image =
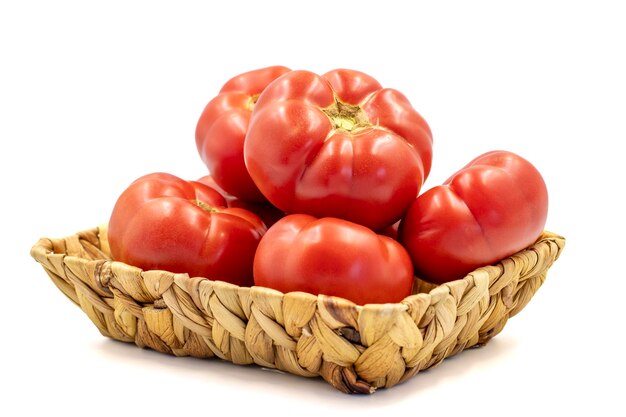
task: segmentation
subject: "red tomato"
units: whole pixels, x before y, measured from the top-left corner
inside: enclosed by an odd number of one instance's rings
[[[255,285],[273,288],[282,292],[299,291],[343,297],[358,304],[398,302],[411,293],[413,281],[413,269],[409,256],[403,247],[393,239],[380,235],[365,227],[342,219],[330,218],[318,219],[312,216],[303,214],[294,214],[286,216],[269,229],[259,244],[254,262],[254,273]]]
[[[543,178],[532,164],[518,155],[505,151],[493,151],[479,156],[441,185],[429,190],[417,198],[402,221],[399,230],[400,239],[410,254],[418,277],[436,283],[441,283],[461,278],[478,267],[492,264],[533,244],[542,232],[547,218],[548,194]]]
[[[290,70],[286,67],[274,66],[255,70],[241,74],[231,79],[223,86],[218,95],[207,104],[198,121],[195,135],[197,148],[200,156],[217,183],[230,194],[245,200],[256,201],[264,201],[265,199],[249,176],[244,163],[243,154],[243,145],[251,112],[259,95],[269,83],[279,76]]]
[[[375,79],[361,72],[338,68],[322,76],[306,71],[292,71],[283,75],[270,84],[259,97],[252,115],[244,145],[244,159],[251,177],[270,202],[287,213],[305,213],[320,217],[338,217],[362,224],[376,230],[389,226],[399,219],[414,200],[430,170],[432,155],[432,135],[427,123],[411,106],[406,97],[396,90],[383,88]]]
[[[227,208],[224,198],[215,190],[198,182],[188,182],[169,174],[155,173],[138,178],[121,194],[114,207],[108,228],[108,237],[113,259],[147,270],[157,269],[220,280],[243,286],[251,286],[253,282],[252,275],[253,258],[259,242],[266,228],[257,216],[241,208]]]
[[[239,207],[250,211],[258,216],[268,228],[286,215],[284,213],[267,201],[263,202],[252,202],[243,200],[229,194],[216,184],[215,180],[209,175],[198,178],[198,181],[207,185],[219,192],[225,199],[228,207]]]

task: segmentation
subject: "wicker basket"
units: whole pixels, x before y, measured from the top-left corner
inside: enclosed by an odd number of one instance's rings
[[[492,266],[479,268],[463,279],[437,286],[416,279],[415,293],[397,304],[376,304],[361,306],[340,298],[302,293],[283,293],[262,287],[245,288],[226,283],[162,271],[147,271],[111,260],[105,226],[60,239],[41,238],[31,250],[32,257],[41,264],[56,286],[86,313],[103,335],[176,356],[218,357],[236,364],[256,364],[307,377],[320,376],[337,389],[347,393],[373,393],[376,388],[393,386],[469,347],[483,345],[502,330],[508,319],[524,307],[545,280],[547,270],[559,256],[565,244],[563,237],[547,232],[531,247]]]

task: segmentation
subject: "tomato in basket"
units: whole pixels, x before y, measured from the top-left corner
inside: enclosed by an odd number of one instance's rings
[[[255,251],[266,227],[257,215],[241,208],[228,208],[222,195],[205,184],[193,181],[186,181],[167,173],[152,173],[135,180],[120,196],[115,205],[109,222],[108,237],[113,259],[147,270],[156,269],[225,281],[242,286],[250,286],[253,282],[252,270]]]
[[[195,135],[197,149],[203,161],[216,182],[219,186],[230,194],[244,200],[263,202],[265,198],[260,192],[250,177],[244,164],[243,149],[244,139],[246,134],[251,113],[260,94],[269,83],[290,70],[280,65],[258,69],[240,74],[232,78],[224,84],[218,95],[211,100],[204,109],[197,123]]]
[[[527,160],[513,153],[505,151],[492,151],[479,156],[452,176],[442,185],[430,189],[417,198],[400,224],[399,237],[411,256],[417,277],[436,283],[441,283],[461,278],[478,267],[492,264],[533,244],[541,234],[546,222],[548,207],[548,195],[546,185],[539,171]]]
[[[304,213],[320,217],[336,217],[362,224],[375,230],[384,228],[396,222],[415,199],[430,170],[432,155],[432,136],[429,126],[401,92],[390,88],[384,88],[371,76],[355,70],[336,69],[321,76],[311,72],[300,70],[287,72],[269,84],[260,96],[252,113],[244,143],[244,160],[251,178],[271,203],[287,213]]]
[[[254,261],[254,279],[256,285],[273,288],[282,292],[297,291],[342,297],[361,305],[369,303],[393,303],[398,302],[411,293],[413,282],[413,269],[410,258],[404,248],[396,241],[386,236],[380,235],[361,225],[337,218],[318,218],[304,214],[292,214],[283,218],[270,228],[261,240]]]

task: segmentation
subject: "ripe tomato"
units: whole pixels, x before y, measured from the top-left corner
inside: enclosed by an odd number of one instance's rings
[[[195,134],[197,148],[200,156],[217,183],[230,194],[245,200],[256,201],[261,201],[265,199],[250,177],[245,167],[243,156],[243,145],[251,112],[259,95],[269,83],[279,76],[289,71],[287,67],[277,66],[258,69],[238,75],[224,84],[218,95],[207,104],[198,121]]]
[[[320,217],[338,217],[362,224],[376,230],[389,226],[399,219],[414,200],[430,170],[432,155],[432,134],[425,120],[413,109],[405,96],[398,91],[382,87],[375,79],[361,72],[343,69],[337,69],[320,76],[308,71],[291,71],[274,80],[260,96],[253,112],[244,145],[244,159],[251,177],[270,202],[287,213],[305,213]]]
[[[393,239],[380,235],[365,227],[345,220],[333,218],[318,218],[303,214],[295,214],[286,216],[269,229],[259,244],[254,262],[254,284],[276,289],[282,292],[299,291],[343,297],[358,304],[398,302],[411,293],[413,281],[413,269],[409,256],[403,247]]]
[[[115,205],[109,222],[108,237],[113,259],[147,270],[158,269],[230,282],[242,286],[249,286],[253,284],[252,274],[253,258],[260,239],[266,229],[262,222],[255,214],[240,208],[227,208],[224,198],[215,190],[199,182],[188,182],[169,174],[153,173],[137,179],[121,194]]]
[[[429,190],[416,199],[401,222],[399,233],[400,240],[410,253],[417,277],[436,283],[441,283],[461,278],[478,267],[491,264],[533,244],[543,230],[547,218],[548,194],[543,178],[532,164],[518,155],[505,151],[493,151],[480,156],[452,176],[442,185]]]
[[[270,227],[286,214],[284,213],[267,201],[261,202],[254,202],[243,200],[229,194],[219,186],[211,176],[207,175],[198,179],[198,181],[207,185],[220,193],[225,199],[228,207],[237,207],[245,209],[257,215],[269,229]]]

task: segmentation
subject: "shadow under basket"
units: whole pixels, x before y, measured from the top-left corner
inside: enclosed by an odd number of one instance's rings
[[[461,279],[441,285],[433,285],[417,279],[414,294],[395,304],[373,304],[361,306],[341,298],[297,292],[284,294],[264,287],[240,287],[232,284],[163,271],[146,271],[111,259],[106,230],[104,226],[59,239],[41,238],[31,250],[31,256],[41,265],[57,287],[83,310],[104,336],[177,356],[217,357],[235,364],[255,364],[306,377],[321,377],[338,390],[348,393],[373,393],[377,388],[393,386],[467,348],[483,345],[502,330],[508,319],[523,309],[544,281],[548,269],[558,258],[565,244],[565,238],[545,231],[534,245],[492,266],[481,267]]]

